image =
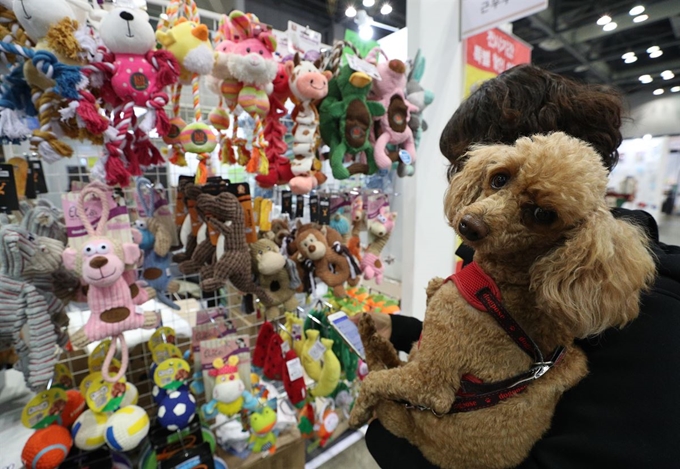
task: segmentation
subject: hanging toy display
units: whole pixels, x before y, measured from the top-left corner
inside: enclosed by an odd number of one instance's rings
[[[409,124],[411,112],[416,112],[420,109],[408,101],[405,96],[407,80],[406,69],[406,64],[400,60],[396,59],[389,60],[383,50],[377,47],[370,51],[366,61],[376,66],[381,78],[379,81],[374,79],[369,99],[379,103],[385,108],[386,112],[376,119],[380,126],[375,126],[377,137],[375,141],[374,156],[376,163],[380,169],[390,169],[393,162],[398,162],[398,175],[403,176],[411,176],[414,171],[412,166],[416,159],[416,148],[413,134]],[[393,154],[397,161],[393,161],[386,145],[394,145],[397,149]],[[385,61],[378,63],[380,54],[384,55]],[[399,149],[400,145],[404,149]]]
[[[91,195],[99,199],[102,206],[101,220],[108,220],[110,209],[106,192],[95,184],[90,184],[81,191],[77,206],[77,215],[90,237],[81,252],[69,247],[63,253],[64,264],[68,269],[76,271],[82,278],[83,283],[88,285],[87,300],[91,313],[85,326],[72,336],[72,343],[78,347],[83,347],[91,342],[113,337],[113,343],[109,348],[102,367],[103,379],[109,382],[117,382],[125,373],[128,361],[128,351],[122,332],[139,328],[155,328],[158,322],[158,318],[155,313],[138,310],[133,300],[130,286],[123,275],[127,265],[136,265],[141,255],[138,245],[131,243],[120,243],[104,235],[105,223],[100,222],[95,230],[85,211],[85,200]],[[116,349],[114,345],[118,340],[122,350],[122,367],[114,377],[109,374],[109,367]]]
[[[321,73],[318,68],[320,61],[315,63],[305,60],[301,60],[297,53],[292,62],[286,62],[286,70],[289,76],[290,91],[298,102],[292,116],[295,123],[293,130],[294,139],[293,146],[293,153],[295,158],[291,164],[291,170],[294,176],[289,182],[292,191],[296,194],[306,194],[326,180],[325,176],[320,171],[320,163],[316,157],[316,152],[319,145],[319,114],[314,102],[322,99],[328,94],[328,81],[330,77],[330,72]]]
[[[288,113],[284,105],[291,95],[288,72],[284,63],[279,63],[277,74],[273,82],[273,91],[269,96],[270,108],[265,120],[264,136],[267,142],[267,147],[265,151],[269,164],[269,173],[265,175],[256,175],[256,181],[260,187],[267,188],[288,183],[294,176],[291,170],[290,160],[284,155],[288,150],[288,146],[284,140],[287,128],[280,120]]]
[[[170,121],[171,129],[163,141],[171,146],[166,152],[171,163],[181,166],[187,166],[185,153],[189,152],[197,154],[198,164],[196,171],[196,183],[205,183],[212,172],[210,165],[210,153],[215,149],[217,140],[210,126],[202,122],[200,99],[200,77],[211,73],[216,62],[207,26],[201,24],[197,6],[193,0],[172,0],[166,9],[166,17],[159,21],[155,39],[176,58],[180,66],[180,82],[174,86],[172,97],[173,117]],[[185,134],[186,123],[180,118],[180,102],[182,86],[190,83],[192,87],[194,126]]]
[[[156,204],[155,189],[149,180],[145,178],[138,178],[137,183],[138,198],[144,209],[147,218],[137,220],[136,225],[142,236],[140,247],[144,254],[144,259],[141,272],[142,279],[156,291],[156,299],[167,306],[174,309],[179,310],[179,306],[165,295],[168,290],[178,291],[179,286],[171,280],[170,267],[172,254],[170,253],[171,243],[171,235],[166,227],[154,214],[154,208]],[[148,204],[145,196],[145,189],[149,190],[150,200]]]
[[[238,94],[237,101],[241,108],[255,120],[255,127],[251,144],[251,151],[249,157],[245,147],[245,142],[239,140],[237,145],[239,158],[238,163],[246,167],[247,172],[265,175],[269,173],[269,165],[265,153],[267,143],[264,138],[264,129],[262,123],[270,108],[268,94],[272,89],[272,83],[277,74],[278,66],[272,54],[277,49],[277,40],[271,32],[262,30],[261,24],[253,21],[251,16],[235,9],[229,15],[229,20],[233,28],[237,30],[239,38],[227,54],[227,64],[230,74],[239,82],[240,90]]]
[[[379,103],[366,100],[371,89],[372,78],[364,72],[354,71],[348,64],[340,69],[338,76],[333,78],[331,82],[329,96],[322,102],[320,110],[321,114],[320,127],[322,138],[330,148],[330,159],[333,175],[337,179],[346,179],[356,173],[372,174],[376,172],[378,168],[374,159],[373,146],[370,141],[370,136],[373,129],[373,120],[385,114],[385,108]],[[345,155],[355,156],[364,154],[365,158],[361,162],[355,163],[348,168],[344,166]]]
[[[105,154],[93,171],[96,175],[104,172],[108,184],[127,186],[131,175],[136,176],[141,175],[144,168],[165,163],[159,151],[148,138],[148,133],[154,128],[161,137],[167,135],[171,129],[169,120],[164,109],[169,100],[164,88],[177,82],[179,75],[179,64],[173,55],[163,50],[155,50],[155,35],[146,12],[136,9],[119,7],[111,11],[101,23],[100,36],[105,48],[102,61],[95,66],[104,72],[104,84],[101,91],[102,97],[110,107],[114,135],[105,144]],[[135,105],[148,111],[139,121],[134,112]]]

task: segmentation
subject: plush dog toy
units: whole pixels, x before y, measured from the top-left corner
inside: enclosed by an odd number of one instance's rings
[[[340,298],[346,296],[344,285],[346,281],[351,286],[356,286],[360,280],[360,270],[354,259],[344,246],[339,241],[332,244],[328,243],[327,234],[328,228],[324,226],[320,230],[312,228],[300,230],[296,236],[295,241],[298,251],[297,257],[298,261],[304,264],[306,269],[318,277],[332,289],[335,296]]]
[[[330,148],[330,159],[334,178],[339,179],[346,179],[356,173],[373,174],[378,168],[375,162],[373,147],[370,142],[370,137],[373,127],[373,120],[385,114],[385,109],[380,103],[367,101],[367,97],[371,89],[372,78],[365,73],[353,71],[348,64],[340,69],[339,75],[331,80],[328,97],[322,103],[320,109],[320,129],[323,140]],[[365,153],[367,164],[356,163],[348,168],[344,166],[345,154],[355,155]]]
[[[556,404],[564,392],[577,384],[587,373],[587,358],[573,340],[593,336],[608,328],[622,326],[638,316],[640,293],[652,283],[655,271],[646,236],[640,228],[613,217],[604,201],[608,177],[598,154],[590,146],[562,133],[518,139],[514,146],[500,144],[473,148],[463,169],[454,175],[444,202],[449,223],[475,251],[474,262],[449,279],[434,278],[427,287],[428,303],[420,342],[412,348],[408,363],[402,365],[389,341],[377,335],[371,317],[363,316],[360,327],[370,373],[364,380],[349,421],[356,428],[376,415],[391,434],[410,440],[434,465],[444,468],[512,468],[523,462],[536,441],[548,430]]]
[[[57,270],[61,262],[60,256],[64,246],[59,242],[45,238],[39,238],[17,225],[6,225],[0,231],[0,310],[0,351],[6,351],[13,347],[19,359],[17,366],[23,372],[26,383],[34,391],[45,385],[52,377],[57,358],[56,350],[58,335],[52,320],[47,299],[27,278],[37,274],[48,274]]]
[[[245,225],[243,209],[237,197],[230,193],[224,192],[215,197],[204,193],[197,198],[197,206],[204,213],[211,228],[220,234],[216,243],[215,262],[211,270],[205,270],[201,272],[201,288],[205,291],[214,291],[224,286],[228,280],[240,291],[244,293],[252,293],[259,297],[265,304],[272,304],[272,300],[261,286],[256,285],[253,280],[251,258],[245,235]]]
[[[380,134],[375,142],[374,155],[375,161],[380,169],[388,169],[393,165],[387,150],[388,144],[397,146],[401,145],[408,155],[403,162],[408,165],[412,164],[416,158],[416,149],[412,131],[408,125],[410,118],[410,113],[418,111],[417,107],[405,99],[405,92],[407,81],[406,64],[400,60],[396,59],[389,60],[380,48],[374,48],[367,57],[367,61],[375,65],[381,75],[381,80],[374,80],[369,99],[380,103],[387,111],[377,119],[380,125],[376,127]],[[386,61],[378,63],[380,53],[384,56]]]
[[[319,145],[319,114],[316,107],[315,102],[325,97],[328,92],[328,81],[330,77],[330,72],[320,72],[318,68],[319,62],[315,63],[305,60],[301,60],[299,54],[295,54],[293,61],[286,62],[286,71],[289,77],[289,83],[291,94],[297,99],[297,104],[293,112],[292,117],[295,123],[293,130],[293,151],[295,158],[291,164],[291,169],[294,176],[289,183],[292,192],[296,194],[306,194],[326,180],[319,180],[317,173],[319,168],[315,166],[317,149]]]
[[[376,217],[368,219],[368,231],[372,239],[365,251],[361,263],[361,267],[365,279],[369,280],[375,278],[376,284],[381,284],[383,279],[384,266],[381,257],[381,253],[388,242],[395,225],[397,213],[390,213],[388,207],[381,207]]]
[[[272,241],[268,239],[261,239],[250,245],[250,252],[254,270],[258,275],[258,283],[265,291],[271,303],[264,305],[267,307],[266,316],[270,317],[279,316],[279,307],[281,304],[286,312],[296,311],[298,303],[294,293],[301,283],[299,278],[297,269],[294,262],[280,254],[278,246]]]
[[[125,373],[128,361],[127,345],[123,336],[124,331],[140,328],[156,328],[158,319],[155,313],[138,310],[133,300],[132,287],[137,288],[128,284],[124,275],[127,265],[136,266],[141,254],[138,245],[131,243],[120,243],[104,236],[105,223],[99,223],[96,229],[91,224],[85,212],[84,201],[90,194],[102,201],[101,220],[107,220],[110,210],[106,193],[100,188],[90,184],[82,190],[77,205],[77,214],[90,237],[81,252],[69,247],[63,253],[64,264],[68,269],[76,271],[88,287],[87,300],[91,313],[85,326],[72,336],[72,344],[81,348],[92,342],[112,337],[112,345],[108,351],[102,367],[103,378],[110,382],[117,382]],[[116,348],[116,340],[120,342],[122,350],[122,367],[114,377],[110,376],[108,370]]]

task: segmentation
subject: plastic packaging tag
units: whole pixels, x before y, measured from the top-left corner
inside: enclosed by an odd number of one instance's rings
[[[23,410],[21,418],[22,424],[28,428],[38,429],[44,428],[53,423],[59,418],[66,404],[67,398],[66,393],[63,389],[57,388],[50,389],[39,393],[30,400]]]
[[[318,339],[308,352],[311,358],[316,361],[320,360],[326,350],[326,348]]]

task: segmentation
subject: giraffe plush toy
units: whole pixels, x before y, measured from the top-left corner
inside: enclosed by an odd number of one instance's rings
[[[376,218],[368,221],[368,229],[369,233],[372,237],[372,241],[367,248],[361,261],[361,268],[364,274],[364,278],[368,280],[374,278],[377,284],[381,284],[383,279],[384,266],[381,257],[381,253],[388,241],[394,228],[397,215],[396,213],[389,213],[389,208],[383,205],[380,209]]]
[[[291,94],[296,98],[298,103],[292,115],[295,124],[293,130],[294,139],[293,150],[295,158],[291,164],[291,169],[294,176],[289,183],[292,192],[296,194],[307,194],[321,183],[325,182],[325,178],[315,165],[316,159],[316,151],[320,142],[319,125],[319,115],[314,102],[324,98],[328,92],[328,82],[331,77],[330,72],[319,72],[318,63],[302,60],[296,53],[293,62],[286,62],[286,70],[288,74]]]

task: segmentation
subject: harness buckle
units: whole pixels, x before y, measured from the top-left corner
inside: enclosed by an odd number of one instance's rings
[[[554,363],[552,362],[541,362],[534,364],[537,368],[533,376],[534,380],[538,379],[544,375],[553,367]]]

